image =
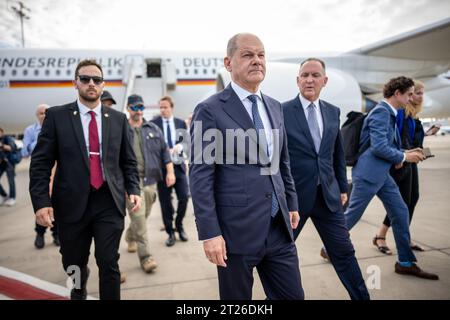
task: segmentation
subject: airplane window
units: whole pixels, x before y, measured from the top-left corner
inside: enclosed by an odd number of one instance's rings
[[[110,75],[112,74],[112,70],[110,69],[109,68],[107,72],[109,76]]]
[[[6,73],[5,70],[1,70],[0,73],[1,76],[5,76]]]
[[[212,73],[215,74],[216,73],[216,69],[212,69]]]
[[[203,69],[203,73],[206,74],[207,74],[207,69]]]
[[[179,75],[180,71],[179,69],[176,69],[176,74]]]
[[[23,74],[25,77],[28,73],[28,70],[26,69],[23,70]]]
[[[45,70],[45,74],[46,76],[50,75],[50,70],[46,69],[48,70]]]
[[[189,74],[189,70],[187,69],[185,69],[185,74],[188,75]]]
[[[37,76],[39,75],[39,69],[35,69],[34,71],[34,75]]]
[[[11,76],[15,76],[17,74],[17,70],[13,69],[11,74],[13,75]]]
[[[72,70],[68,69],[66,71],[67,76],[70,76],[71,75],[71,71]]]
[[[61,72],[60,71],[58,68],[56,71],[56,75],[58,75],[59,76]]]
[[[118,68],[117,74],[120,75],[121,75],[122,71],[119,69]]]
[[[194,74],[198,74],[198,69],[194,69]]]

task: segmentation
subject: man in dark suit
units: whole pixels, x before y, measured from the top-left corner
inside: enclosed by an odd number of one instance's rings
[[[411,275],[432,280],[438,280],[438,276],[424,271],[415,264],[417,260],[410,246],[409,211],[400,193],[397,185],[389,173],[392,166],[398,169],[402,167],[404,162],[417,163],[426,158],[420,148],[403,151],[401,147],[401,138],[396,125],[397,110],[410,102],[414,91],[414,83],[412,79],[404,77],[396,77],[386,83],[383,89],[384,100],[379,103],[369,114],[364,121],[360,139],[360,155],[357,162],[352,171],[353,188],[348,207],[345,213],[346,223],[349,230],[358,222],[373,197],[377,195],[383,203],[390,219],[398,252],[398,261],[394,266],[395,273]]]
[[[339,108],[319,99],[321,91],[328,81],[324,62],[316,57],[302,61],[297,79],[297,84],[300,90],[300,94],[290,101],[283,103],[284,118],[287,136],[292,175],[294,179],[299,204],[300,220],[299,226],[294,232],[296,239],[309,217],[311,218],[321,238],[324,243],[330,259],[339,277],[352,299],[366,299],[370,298],[355,256],[355,252],[346,227],[342,206],[347,200],[347,188],[346,169],[344,153],[341,141],[339,121],[340,113]]]
[[[191,162],[189,175],[199,239],[203,241],[204,251],[210,262],[218,266],[220,299],[252,299],[253,269],[257,268],[266,296],[270,299],[303,299],[297,252],[293,238],[292,228],[296,228],[299,220],[297,199],[289,165],[289,159],[280,103],[260,92],[259,87],[265,76],[265,51],[262,42],[253,34],[237,34],[229,40],[224,65],[231,74],[232,82],[222,91],[202,102],[195,108],[191,130]]]
[[[78,100],[69,104],[48,109],[37,143],[32,155],[30,167],[30,194],[38,224],[51,227],[55,221],[59,231],[63,266],[66,272],[73,275],[75,285],[71,292],[71,299],[87,299],[86,283],[89,275],[88,262],[92,239],[94,239],[96,261],[99,268],[99,285],[100,299],[120,299],[120,273],[118,265],[119,255],[118,250],[124,224],[126,193],[133,204],[132,212],[138,210],[141,204],[137,164],[130,140],[128,123],[125,115],[114,110],[101,105],[100,98],[104,85],[102,67],[94,60],[83,60],[78,65],[75,72],[74,86],[78,91]],[[54,179],[52,197],[49,196],[49,183],[51,170],[56,161],[57,167]]]
[[[168,187],[165,181],[158,182],[157,188],[165,230],[169,236],[165,243],[169,247],[175,245],[175,236],[173,223],[175,210],[172,204],[172,192],[174,188],[178,199],[177,214],[175,220],[175,227],[181,241],[188,241],[188,237],[183,226],[183,220],[185,216],[189,197],[189,189],[186,172],[187,170],[183,155],[185,154],[187,145],[186,141],[182,141],[183,135],[177,134],[177,130],[187,130],[186,123],[182,120],[173,116],[174,103],[170,96],[163,96],[159,102],[160,112],[161,116],[151,121],[161,129],[164,134],[165,141],[169,149],[173,161],[176,181],[174,185]],[[166,175],[165,168],[163,170],[164,177]]]

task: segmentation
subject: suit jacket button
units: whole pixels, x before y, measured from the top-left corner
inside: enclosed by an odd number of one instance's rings
[[[270,193],[266,193],[265,196],[268,200],[269,199],[272,197],[272,194]]]

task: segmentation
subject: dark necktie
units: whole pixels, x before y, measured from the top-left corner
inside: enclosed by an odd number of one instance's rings
[[[316,152],[319,153],[321,141],[320,132],[318,121],[315,109],[315,106],[312,102],[308,107],[308,124],[310,131],[314,144]]]
[[[258,110],[257,101],[257,96],[255,95],[249,95],[248,98],[252,103],[252,113],[254,125],[258,135],[259,137],[259,133],[261,129],[265,135],[264,126]],[[271,215],[270,216],[275,217],[279,210],[279,204],[276,195],[274,190],[272,193]],[[268,147],[266,150],[267,154],[268,158],[269,156]],[[268,146],[266,142],[261,145],[266,145]],[[265,136],[264,134],[263,137]]]
[[[173,144],[171,135],[171,131],[168,119],[166,122],[167,126],[167,137],[168,145],[169,149],[172,149],[173,148]]]
[[[89,126],[89,149],[90,171],[90,182],[91,186],[95,189],[99,189],[102,185],[104,181],[103,178],[100,160],[100,146],[98,133],[98,129],[95,114],[96,113],[90,110],[91,120]]]

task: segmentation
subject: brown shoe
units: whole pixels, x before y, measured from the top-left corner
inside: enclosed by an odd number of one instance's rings
[[[411,267],[405,267],[401,266],[398,262],[395,265],[395,272],[399,274],[410,275],[416,276],[417,277],[426,279],[431,280],[437,280],[439,279],[438,275],[426,272],[422,270],[414,263],[413,263]]]
[[[322,247],[320,251],[320,256],[326,260],[330,261],[328,260],[330,260],[328,255],[325,249]]]
[[[153,257],[149,257],[148,259],[144,261],[141,265],[143,270],[147,273],[149,273],[156,269],[157,268],[157,264]]]
[[[128,242],[128,252],[133,253],[137,251],[137,243],[134,241],[130,242]]]
[[[120,272],[120,283],[124,283],[126,280],[126,274],[122,272]]]

